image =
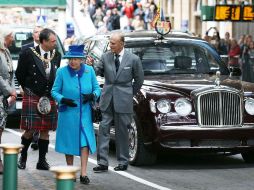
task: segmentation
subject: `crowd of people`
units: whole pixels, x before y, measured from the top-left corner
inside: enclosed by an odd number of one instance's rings
[[[85,0],[80,0],[80,4],[83,6],[83,11],[88,13],[95,26],[98,30],[98,32],[104,32],[118,29],[131,30],[137,30],[150,29],[150,24],[152,21],[157,10],[157,6],[153,0],[143,1],[144,0],[139,1],[127,0],[128,1],[118,0],[119,1],[113,0],[107,0],[103,3],[98,0],[93,0],[89,1]]]
[[[22,170],[26,169],[27,164],[31,164],[28,158],[28,150],[33,140],[34,136],[37,136],[39,153],[36,169],[41,170],[50,170],[50,165],[46,159],[49,145],[49,131],[56,131],[56,140],[55,151],[65,155],[66,164],[70,166],[74,164],[74,156],[80,156],[80,183],[88,185],[90,182],[87,172],[88,155],[97,152],[98,156],[98,166],[93,169],[95,173],[108,171],[108,149],[109,145],[110,129],[113,120],[116,131],[116,148],[118,164],[114,169],[116,171],[122,171],[127,170],[128,166],[129,149],[128,144],[128,129],[131,124],[133,111],[133,96],[138,92],[142,85],[144,75],[140,58],[124,49],[124,37],[122,33],[115,33],[110,38],[110,47],[111,51],[104,54],[98,68],[94,68],[84,63],[86,56],[84,52],[84,45],[70,45],[68,50],[63,58],[68,59],[68,64],[60,68],[61,54],[56,50],[57,36],[53,30],[36,26],[33,31],[33,36],[34,42],[23,45],[19,55],[18,64],[15,74],[23,92],[22,107],[20,127],[24,132],[21,137],[21,144],[23,145],[18,163],[18,168]],[[8,48],[12,43],[14,39],[14,32],[8,28],[1,27],[0,33],[0,144],[2,133],[6,125],[7,109],[14,104],[17,96],[13,80],[14,73],[11,56]],[[92,104],[100,97],[99,103],[102,116],[99,129],[98,148],[97,148],[93,126],[92,115]],[[101,90],[96,78],[96,74],[105,76],[105,83],[101,95]],[[3,173],[3,164],[0,156],[0,173]],[[120,72],[125,68],[133,68],[131,72]]]
[[[204,39],[212,45],[220,55],[225,56],[226,54],[227,58],[223,60],[225,60],[229,67],[239,67],[242,71],[242,80],[245,81],[250,82],[254,82],[254,75],[253,77],[254,72],[253,68],[254,64],[254,45],[253,36],[248,34],[249,35],[242,35],[239,39],[231,38],[230,33],[226,31],[224,38],[221,38],[220,34],[217,28],[216,27],[212,27],[207,30],[205,37],[204,35]],[[213,34],[208,34],[213,31]]]

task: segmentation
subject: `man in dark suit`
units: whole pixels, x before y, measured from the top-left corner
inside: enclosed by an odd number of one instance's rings
[[[29,43],[27,43],[23,45],[22,46],[21,51],[25,51],[24,50],[31,47],[35,47],[39,45],[40,44],[39,37],[40,33],[43,28],[42,26],[35,26],[33,30],[33,34],[32,35],[33,41]],[[38,150],[38,146],[39,132],[37,131],[36,130],[33,134],[33,140],[31,144],[31,148],[34,150]],[[23,92],[23,89],[20,90]]]
[[[49,165],[46,160],[46,153],[48,152],[49,138],[49,130],[55,130],[57,123],[57,114],[56,105],[50,94],[55,77],[57,66],[60,65],[61,57],[60,53],[55,50],[57,37],[54,31],[46,28],[41,31],[39,36],[40,44],[34,48],[26,48],[20,54],[16,75],[18,81],[24,91],[20,128],[25,130],[25,131],[21,138],[21,142],[24,146],[22,149],[18,165],[20,169],[26,169],[27,151],[32,141],[32,137],[35,130],[40,131],[40,136],[38,141],[39,153],[39,159],[36,168],[40,170],[49,170]],[[45,109],[40,110],[40,103],[45,100],[49,101],[47,106],[51,106],[50,112],[44,112]]]
[[[122,171],[127,170],[129,158],[129,148],[128,129],[131,124],[133,111],[133,97],[140,89],[143,83],[144,77],[141,61],[139,57],[129,52],[124,49],[124,36],[119,33],[114,33],[110,38],[110,44],[111,52],[108,52],[102,55],[100,64],[95,69],[99,75],[104,75],[105,80],[100,101],[100,107],[102,114],[102,120],[99,129],[97,157],[98,167],[93,168],[94,172],[103,172],[108,171],[108,154],[110,135],[110,128],[114,120],[116,144],[116,150],[118,165],[113,169],[116,171]]]
[[[22,44],[22,46],[21,50],[23,50],[27,48],[34,47],[38,46],[40,44],[39,37],[40,33],[43,28],[42,26],[35,26],[33,30],[32,39],[34,40],[31,42]]]

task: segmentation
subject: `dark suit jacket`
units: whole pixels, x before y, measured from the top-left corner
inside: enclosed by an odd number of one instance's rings
[[[22,51],[30,47],[34,47],[34,42],[32,42],[22,45],[21,50]]]
[[[39,96],[44,96],[42,95],[50,96],[51,89],[54,81],[55,77],[56,70],[60,64],[61,59],[61,55],[57,50],[54,57],[51,61],[51,67],[49,79],[46,78],[46,74],[44,69],[42,60],[37,57],[30,48],[25,48],[20,54],[20,55],[16,72],[16,77],[19,83],[22,87],[23,89],[28,88],[34,93]],[[38,45],[35,49],[37,51],[36,52],[40,54],[40,50]]]

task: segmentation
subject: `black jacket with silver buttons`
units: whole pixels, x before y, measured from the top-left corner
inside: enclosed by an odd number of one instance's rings
[[[17,79],[19,83],[22,87],[23,89],[27,88],[29,89],[34,93],[39,96],[50,96],[51,89],[54,82],[56,70],[59,66],[60,65],[61,57],[60,53],[56,51],[54,58],[50,61],[51,65],[50,74],[49,79],[47,79],[42,60],[36,56],[34,52],[30,48],[29,48],[22,50],[19,57],[17,69],[15,74]],[[38,45],[35,49],[38,54],[40,54],[40,50]]]

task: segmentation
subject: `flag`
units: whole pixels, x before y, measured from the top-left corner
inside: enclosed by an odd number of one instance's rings
[[[161,13],[160,8],[161,10],[160,3],[161,2],[159,2],[156,13],[155,14],[153,18],[153,19],[150,24],[152,28],[156,28],[155,27],[156,22],[160,19]]]
[[[163,13],[163,8],[161,8],[160,15],[160,21],[165,21],[164,12]]]

